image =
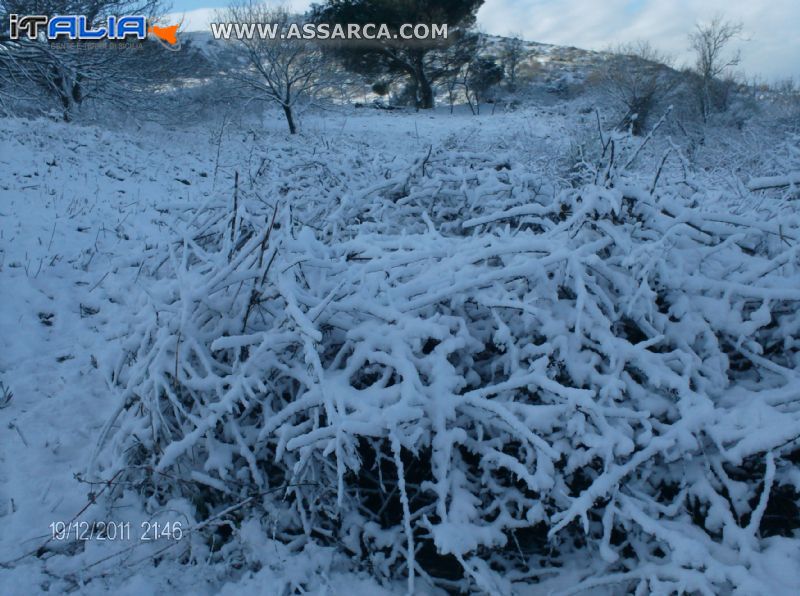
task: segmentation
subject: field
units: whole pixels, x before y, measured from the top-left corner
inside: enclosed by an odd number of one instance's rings
[[[213,117],[191,124],[88,124],[5,118],[0,129],[0,573],[0,593],[364,593],[698,593],[787,594],[800,589],[800,442],[800,213],[800,139],[796,126],[765,111],[745,125],[686,132],[669,112],[651,137],[635,137],[614,130],[590,98],[474,115],[442,108],[428,114],[346,107],[303,114],[301,135],[289,136],[276,113]]]

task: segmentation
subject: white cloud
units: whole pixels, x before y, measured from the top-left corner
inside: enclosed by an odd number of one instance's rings
[[[623,42],[646,39],[660,49],[673,55],[679,62],[686,63],[690,60],[687,37],[697,21],[709,21],[717,12],[734,21],[742,21],[745,29],[744,39],[735,42],[742,52],[741,69],[749,76],[757,74],[769,79],[791,76],[800,77],[800,35],[796,32],[800,18],[800,3],[796,0],[753,0],[734,2],[726,0],[572,0],[487,0],[478,15],[479,24],[490,33],[504,35],[514,30],[528,40],[594,49],[602,49]]]

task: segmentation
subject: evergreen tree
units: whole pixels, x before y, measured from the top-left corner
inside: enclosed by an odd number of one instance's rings
[[[410,86],[415,90],[416,107],[424,109],[434,108],[434,84],[449,74],[452,68],[459,67],[468,60],[466,56],[459,65],[454,65],[448,54],[464,55],[459,49],[470,35],[468,30],[474,25],[477,10],[483,4],[483,0],[327,0],[326,4],[314,6],[315,21],[333,24],[387,24],[393,38],[356,42],[349,40],[338,44],[335,49],[348,69],[370,77],[382,77],[388,75],[399,75],[408,78]],[[424,40],[401,40],[398,35],[402,24],[429,24],[446,24],[448,29],[447,38]]]

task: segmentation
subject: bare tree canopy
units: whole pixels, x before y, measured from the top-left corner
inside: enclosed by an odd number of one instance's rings
[[[299,100],[312,96],[322,85],[321,73],[326,60],[321,49],[316,43],[306,40],[295,39],[289,40],[265,39],[253,34],[231,42],[234,56],[222,55],[228,75],[251,90],[256,91],[259,97],[275,103],[282,108],[291,134],[297,133],[297,127],[294,108]],[[265,3],[247,2],[233,5],[218,12],[217,17],[220,21],[255,25],[272,24],[283,30],[292,22],[298,22],[302,18],[291,14],[285,6],[272,6]]]
[[[640,135],[645,131],[648,119],[653,109],[659,101],[667,97],[677,84],[678,79],[670,66],[672,61],[670,57],[657,50],[647,40],[620,45],[613,49],[599,73],[603,87],[615,102],[623,108],[624,114],[619,127],[626,129],[630,128],[634,135]]]
[[[506,85],[511,92],[516,90],[519,67],[525,56],[525,45],[519,34],[512,34],[511,36],[502,40],[500,54],[500,60],[504,70]]]
[[[709,23],[704,25],[698,24],[693,32],[689,34],[690,47],[695,55],[695,69],[700,78],[698,92],[700,107],[703,118],[706,121],[712,109],[723,109],[726,101],[725,89],[714,82],[740,63],[741,57],[740,50],[729,54],[727,50],[731,42],[743,32],[743,24],[725,20],[722,15],[716,15]]]

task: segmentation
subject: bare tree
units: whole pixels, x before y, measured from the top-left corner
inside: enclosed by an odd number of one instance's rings
[[[437,71],[441,73],[439,86],[447,92],[450,109],[450,113],[453,113],[456,100],[459,96],[459,91],[466,88],[466,76],[469,66],[484,45],[482,41],[483,36],[476,32],[469,32],[462,35],[441,55],[440,59],[436,64]]]
[[[524,42],[519,35],[512,34],[512,37],[504,38],[501,44],[500,54],[499,58],[504,71],[507,89],[512,92],[516,90],[519,67],[525,56],[525,47]]]
[[[448,74],[444,81],[450,104],[450,110],[452,114],[455,101],[460,91],[473,115],[479,115],[481,102],[488,99],[490,90],[504,78],[504,70],[495,57],[487,53],[489,48],[486,33],[476,32],[470,36],[469,42],[464,45],[461,55],[457,57],[450,63]]]
[[[727,85],[720,83],[719,79],[740,62],[741,56],[739,51],[730,54],[726,51],[731,41],[742,33],[743,24],[725,20],[722,15],[716,15],[709,24],[703,25],[698,24],[693,32],[689,36],[690,46],[696,57],[695,68],[696,72],[699,77],[697,88],[700,111],[705,122],[713,109],[719,110],[724,109],[727,98]]]
[[[671,59],[654,48],[645,40],[618,46],[611,52],[599,74],[602,86],[616,103],[624,109],[624,115],[620,123],[621,128],[630,129],[634,135],[640,135],[646,130],[648,118],[659,101],[666,99],[677,84],[678,78],[670,67]]]
[[[473,114],[480,114],[480,104],[488,99],[489,91],[502,80],[504,74],[502,66],[498,64],[493,56],[476,56],[469,64],[466,71],[465,82],[465,92],[468,104],[473,112]]]
[[[321,78],[326,59],[318,44],[302,39],[273,39],[263,38],[257,34],[233,40],[234,58],[239,58],[240,64],[224,64],[230,76],[256,92],[263,98],[280,106],[283,111],[291,134],[295,134],[297,130],[294,109],[299,101],[314,95],[323,85]],[[221,21],[256,26],[270,24],[277,26],[279,31],[286,31],[291,22],[297,22],[299,17],[292,16],[284,6],[276,7],[254,2],[233,5],[218,12],[217,18]],[[226,62],[230,62],[230,56],[225,56]]]

